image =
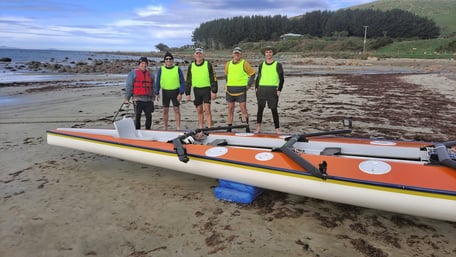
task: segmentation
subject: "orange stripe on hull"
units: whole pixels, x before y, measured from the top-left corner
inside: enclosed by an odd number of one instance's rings
[[[389,160],[381,161],[388,164],[392,168],[387,174],[369,174],[362,171],[359,167],[361,163],[370,158],[349,158],[341,156],[331,156],[307,154],[299,154],[305,159],[317,167],[321,162],[326,161],[328,165],[327,171],[329,178],[364,184],[369,184],[387,186],[395,188],[414,188],[431,192],[444,191],[450,192],[450,194],[456,195],[456,171],[450,168],[438,165],[428,165],[418,162],[404,162],[396,160]],[[229,150],[221,156],[212,157],[212,159],[219,161],[279,171],[284,171],[293,172],[297,174],[310,175],[295,162],[282,153],[259,149],[236,147],[225,147]],[[174,147],[172,143],[144,140],[126,139],[105,135],[100,135],[71,131],[64,131],[64,135],[68,135],[100,141],[131,146],[131,147],[149,149],[174,153]],[[190,158],[197,157],[208,159],[206,151],[215,146],[193,144],[189,144],[185,146]],[[358,144],[369,144],[370,140],[366,140],[343,138],[312,138],[311,141],[330,142],[338,142]],[[426,143],[406,142],[401,143],[395,142],[402,147],[421,147],[427,145]],[[256,157],[257,155],[266,152],[274,156],[269,160],[262,160]],[[54,130],[55,133],[61,133],[57,130]]]

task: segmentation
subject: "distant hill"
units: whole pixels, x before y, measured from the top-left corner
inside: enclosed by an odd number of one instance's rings
[[[431,19],[432,19],[441,30],[441,35],[445,37],[456,36],[456,0],[380,0],[366,4],[349,7],[349,9],[375,9],[384,10],[399,9],[411,12],[417,15]]]
[[[17,49],[17,48],[6,46],[2,46],[4,45],[0,46],[0,49]]]

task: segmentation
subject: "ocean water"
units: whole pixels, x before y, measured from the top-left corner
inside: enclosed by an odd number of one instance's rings
[[[83,61],[93,60],[108,59],[136,59],[140,57],[136,56],[124,55],[112,53],[101,53],[86,51],[74,51],[52,50],[43,50],[21,49],[0,49],[0,58],[8,57],[12,59],[11,64],[15,64],[26,63],[31,61],[48,62],[62,63],[76,61],[74,62]]]
[[[45,50],[19,49],[6,49],[0,48],[0,58],[11,58],[11,62],[0,62],[0,83],[16,82],[23,81],[38,81],[46,79],[51,75],[47,75],[42,72],[31,72],[24,68],[26,63],[33,61],[49,63],[68,64],[76,63],[81,61],[88,62],[92,60],[112,60],[116,59],[125,60],[135,60],[139,58],[139,56],[125,55],[113,53],[104,53],[84,51]]]

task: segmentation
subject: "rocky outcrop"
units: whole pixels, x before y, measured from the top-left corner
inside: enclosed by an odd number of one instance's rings
[[[15,67],[16,69],[54,73],[88,73],[125,74],[133,69],[137,68],[137,60],[121,60],[117,59],[111,60],[104,59],[106,60],[93,60],[65,63],[58,63],[40,62],[34,61],[26,63],[25,67]],[[149,66],[150,69],[155,70],[158,66],[162,65],[162,62],[150,61]],[[189,62],[185,60],[184,61],[176,64],[186,69]]]
[[[13,60],[11,58],[7,57],[0,57],[0,62],[10,62]]]

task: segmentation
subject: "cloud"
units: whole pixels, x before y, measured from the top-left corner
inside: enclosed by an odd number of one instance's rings
[[[188,1],[177,1],[181,4],[186,4],[191,6],[196,9],[206,9],[214,11],[217,10],[223,10],[224,14],[228,13],[235,16],[241,13],[270,13],[280,14],[281,11],[297,13],[302,14],[302,11],[314,9],[325,9],[330,7],[327,1],[304,0],[290,0],[285,3],[281,1],[274,0],[252,1],[239,0],[221,1],[213,1],[191,0]]]
[[[154,49],[154,45],[161,43],[176,47],[191,43],[191,34],[201,23],[221,18],[257,15],[269,16],[280,15],[292,17],[316,10],[331,10],[342,5],[349,6],[371,1],[367,0],[344,0],[340,1],[328,0],[291,0],[287,1],[267,0],[248,1],[244,0],[216,0],[210,1],[204,0],[136,0],[134,4],[124,1],[108,3],[100,1],[81,0],[77,1],[61,0],[63,1],[47,0],[30,2],[11,0],[3,0],[0,4],[1,13],[0,20],[0,44],[28,48],[53,48],[85,50],[114,50],[149,51]]]
[[[137,9],[136,11],[137,15],[141,17],[145,17],[149,16],[158,15],[162,14],[164,10],[162,6],[146,6],[148,7]]]

